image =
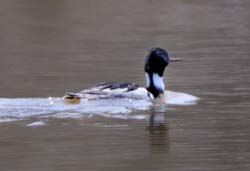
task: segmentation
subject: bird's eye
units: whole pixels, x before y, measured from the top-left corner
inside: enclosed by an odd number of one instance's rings
[[[145,67],[146,70],[149,70],[150,68],[149,64],[148,66],[147,64]]]

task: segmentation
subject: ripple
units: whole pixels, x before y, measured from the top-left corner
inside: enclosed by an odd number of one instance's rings
[[[109,118],[126,119],[132,119],[136,120],[144,119],[147,117],[144,115],[130,115],[131,112],[135,110],[148,110],[153,105],[151,100],[146,100],[121,99],[105,100],[85,101],[78,104],[65,104],[61,98],[55,97],[50,97],[48,98],[0,98],[0,122],[9,122],[23,119],[29,117],[48,118],[46,117],[63,118],[79,118],[90,117],[94,114]],[[198,98],[192,95],[180,92],[166,91],[166,103],[170,105],[192,105],[197,103]]]

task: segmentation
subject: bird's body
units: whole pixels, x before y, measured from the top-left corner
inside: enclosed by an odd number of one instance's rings
[[[83,100],[89,100],[108,99],[124,98],[135,99],[143,99],[148,98],[147,93],[148,93],[146,89],[144,87],[140,87],[139,85],[134,83],[118,82],[105,82],[98,84],[88,89],[83,90],[77,93],[67,93],[66,96],[70,97],[78,97]]]
[[[97,85],[88,89],[83,90],[77,93],[66,93],[63,98],[66,103],[78,103],[82,100],[88,100],[109,99],[121,98],[138,99],[145,99],[147,98],[152,99],[163,98],[164,96],[165,85],[163,79],[163,74],[166,67],[170,62],[176,62],[182,59],[170,59],[166,50],[159,48],[153,48],[151,50],[146,58],[144,70],[146,75],[146,88],[141,87],[137,84],[133,83],[119,82],[104,82]]]

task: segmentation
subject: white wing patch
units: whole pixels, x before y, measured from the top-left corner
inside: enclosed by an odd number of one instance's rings
[[[86,89],[80,92],[76,93],[77,95],[83,99],[89,100],[104,99],[126,98],[137,99],[146,99],[147,97],[147,90],[144,88],[134,83],[122,83],[114,82],[112,83],[102,83],[96,86],[89,89]]]
[[[122,93],[127,91],[127,88],[121,88],[113,89],[111,90],[110,88],[107,88],[102,90],[103,92],[112,93]]]

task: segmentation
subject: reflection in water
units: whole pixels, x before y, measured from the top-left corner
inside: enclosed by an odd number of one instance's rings
[[[152,150],[152,152],[167,152],[169,149],[169,144],[168,129],[169,129],[168,125],[166,121],[166,112],[165,114],[166,105],[164,104],[154,104],[151,110],[149,121],[149,126],[148,124],[147,129],[149,132],[149,137],[150,143]]]

